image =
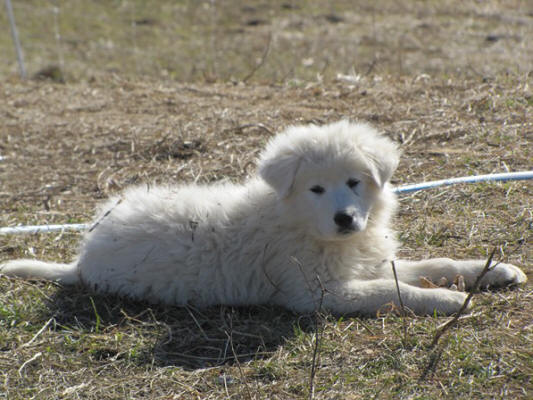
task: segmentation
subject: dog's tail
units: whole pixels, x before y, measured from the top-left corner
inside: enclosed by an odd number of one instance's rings
[[[29,259],[19,259],[0,264],[0,273],[9,276],[15,276],[25,278],[44,279],[58,282],[67,285],[73,285],[80,282],[80,278],[76,262],[65,264],[41,261]]]

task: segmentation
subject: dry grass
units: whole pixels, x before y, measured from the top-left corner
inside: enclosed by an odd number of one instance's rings
[[[317,15],[338,15],[352,22],[358,13],[344,13],[342,4],[279,17],[277,11],[266,19],[282,34],[282,18],[301,20],[309,35],[297,36],[298,51],[294,54],[273,39],[263,64],[245,85],[230,83],[179,83],[153,75],[137,79],[103,73],[89,83],[68,63],[71,83],[64,85],[46,82],[5,80],[0,89],[0,225],[79,222],[90,220],[96,202],[130,184],[154,182],[240,180],[254,172],[256,154],[273,133],[292,123],[332,121],[342,117],[369,120],[402,144],[404,156],[394,182],[400,184],[454,176],[531,168],[533,135],[530,60],[531,27],[519,22],[532,19],[524,3],[489,2],[477,6],[448,1],[459,12],[452,18],[439,3],[384,2],[384,12],[358,9],[369,33],[383,40],[360,48],[357,70],[370,71],[356,80],[336,79],[336,73],[350,70],[329,66],[322,81],[315,78],[322,69],[318,50],[304,48]],[[300,316],[272,307],[194,309],[158,306],[95,294],[80,288],[63,288],[51,283],[0,278],[0,398],[100,399],[173,398],[199,399],[238,398],[296,399],[313,397],[332,399],[401,398],[531,398],[533,365],[532,287],[475,295],[473,311],[439,339],[439,346],[429,349],[437,329],[446,319],[401,317],[392,314],[373,319],[336,319],[326,314]],[[403,245],[401,257],[451,256],[485,258],[493,247],[500,249],[495,257],[521,265],[531,277],[532,238],[531,182],[459,186],[401,196],[401,212],[395,223]],[[0,237],[0,260],[32,256],[53,260],[68,260],[75,254],[79,234],[60,234]],[[333,41],[349,34],[350,23],[328,22],[324,39],[333,60],[349,49],[348,40]],[[420,40],[409,51],[397,52],[395,30],[386,36],[387,27],[411,26],[429,20],[433,21],[422,34],[407,29],[407,38]],[[237,56],[217,63],[217,81],[225,80],[230,66],[244,66]],[[315,58],[314,67],[301,67],[299,51]],[[505,28],[505,35],[490,46],[483,40]],[[253,46],[252,28],[267,30],[261,25],[245,28],[251,39],[238,43]],[[244,78],[255,66],[247,64],[235,76]],[[425,58],[446,49],[453,57]],[[161,24],[146,33],[156,41]],[[473,51],[476,36],[487,46]],[[477,73],[466,67],[469,53]],[[417,18],[407,12],[420,6]],[[164,52],[165,41],[153,50]],[[382,54],[371,69],[373,56]],[[259,46],[257,56],[264,54],[264,46]]]

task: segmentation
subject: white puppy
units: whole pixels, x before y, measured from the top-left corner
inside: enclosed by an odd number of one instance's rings
[[[385,303],[399,303],[390,263],[395,257],[397,243],[389,225],[397,200],[387,184],[398,164],[398,150],[392,142],[368,125],[342,121],[321,127],[315,125],[292,127],[272,139],[260,157],[258,175],[244,184],[186,185],[171,187],[135,186],[107,203],[85,236],[78,259],[69,265],[27,260],[8,261],[1,268],[2,274],[56,280],[66,284],[84,283],[98,291],[116,293],[135,298],[170,304],[206,306],[218,304],[234,305],[277,304],[298,312],[314,311],[318,306],[335,313],[375,314]],[[470,287],[485,265],[484,261],[455,261],[448,259],[434,259],[419,262],[395,261],[404,305],[418,314],[442,313],[449,314],[458,311],[465,299],[465,293],[443,289],[426,289],[419,287],[421,275],[433,280],[445,277],[450,281],[459,273]],[[525,282],[527,277],[518,267],[500,263],[486,275],[482,284],[500,286]]]

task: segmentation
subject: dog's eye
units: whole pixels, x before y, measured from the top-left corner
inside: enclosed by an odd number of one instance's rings
[[[319,185],[316,185],[312,187],[311,186],[310,191],[317,194],[321,194],[325,192],[325,189],[323,187]]]
[[[350,178],[346,183],[348,187],[352,188],[352,189],[356,187],[356,186],[361,182],[356,179],[352,178]]]

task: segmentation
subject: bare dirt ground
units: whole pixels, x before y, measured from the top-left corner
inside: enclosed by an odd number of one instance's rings
[[[87,46],[86,65],[68,58],[75,50],[65,49],[62,75],[68,83],[36,80],[20,81],[12,75],[15,65],[2,63],[6,76],[0,83],[0,225],[89,222],[96,203],[129,184],[142,184],[243,179],[254,173],[256,156],[268,138],[291,123],[324,123],[344,117],[372,122],[402,145],[403,159],[393,182],[398,185],[455,176],[531,169],[533,165],[532,77],[533,9],[525,2],[382,2],[382,7],[350,6],[350,2],[280,3],[212,10],[213,1],[197,7],[184,1],[190,20],[172,47],[164,18],[151,9],[140,28],[153,41],[143,58],[116,49],[117,59],[85,39],[75,42],[78,47]],[[271,307],[194,309],[162,307],[94,294],[86,290],[2,277],[0,281],[0,398],[134,399],[139,398],[437,398],[531,398],[533,363],[532,286],[476,295],[474,309],[432,349],[428,347],[442,318],[399,318],[390,313],[371,319],[299,316]],[[403,245],[401,257],[452,256],[458,258],[484,258],[496,246],[498,258],[521,265],[531,278],[533,215],[531,182],[459,186],[401,196],[401,211],[395,222]],[[79,233],[0,236],[0,261],[21,256],[64,261],[75,255]],[[188,69],[171,72],[157,60],[195,42],[201,51],[187,53]],[[122,43],[111,28],[105,33],[126,49],[132,48],[129,35]],[[42,54],[29,57],[35,71],[47,65]],[[87,16],[101,11],[98,7],[85,9]],[[60,25],[65,38],[69,24]],[[194,31],[198,41],[188,41]]]

